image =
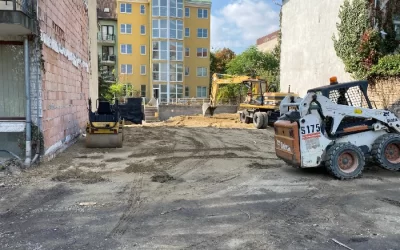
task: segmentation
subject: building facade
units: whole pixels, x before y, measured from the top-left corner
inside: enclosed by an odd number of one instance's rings
[[[102,0],[97,0],[97,46],[97,50],[99,54],[98,58],[99,68],[99,76],[101,76],[104,81],[111,84],[116,82],[116,78],[118,70],[118,39],[117,16],[116,9],[117,3],[116,1]]]
[[[180,98],[208,98],[210,59],[210,22],[211,0],[178,0],[174,1],[164,0],[145,0],[127,1],[117,0],[118,44],[118,79],[120,83],[129,84],[133,87],[135,95],[149,98],[154,97],[162,103],[176,102]]]
[[[279,31],[276,31],[272,33],[257,39],[256,43],[257,49],[263,52],[272,52],[274,49],[278,44],[279,35]]]
[[[51,157],[69,145],[81,132],[87,120],[87,98],[97,98],[94,92],[89,91],[90,54],[89,45],[89,22],[95,21],[96,16],[89,16],[88,7],[88,2],[84,0],[75,1],[63,0],[54,1],[50,0],[12,0],[8,1],[0,1],[0,149],[1,157],[13,156],[20,157],[28,166],[37,156],[33,150],[40,142],[41,154]],[[36,134],[37,130],[41,132],[43,139],[42,144]]]
[[[337,76],[340,82],[344,82],[353,80],[350,74],[345,71],[345,67],[342,61],[336,54],[332,37],[334,34],[337,38],[337,29],[336,24],[340,22],[339,15],[340,8],[345,0],[332,1],[308,0],[306,5],[304,1],[298,0],[284,0],[282,8],[282,19],[281,30],[282,34],[281,55],[281,70],[280,79],[281,89],[285,91],[289,89],[293,92],[297,93],[301,96],[305,95],[308,89],[329,84],[329,78],[332,76]],[[400,19],[395,19],[393,22],[400,41]],[[382,4],[388,2],[383,0]]]

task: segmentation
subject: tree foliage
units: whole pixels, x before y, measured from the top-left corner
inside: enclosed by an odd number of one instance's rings
[[[273,72],[277,70],[279,66],[278,60],[270,53],[265,53],[258,50],[255,46],[251,46],[241,54],[237,56],[231,61],[227,64],[227,72],[230,74],[255,76],[260,76],[266,72],[266,71]]]
[[[344,62],[346,71],[352,74],[355,79],[365,79],[371,76],[375,64],[376,66],[381,58],[394,52],[398,46],[395,40],[396,35],[394,29],[392,16],[396,11],[400,11],[400,5],[398,0],[390,0],[386,3],[385,12],[381,11],[379,7],[375,8],[375,5],[371,5],[368,0],[345,0],[339,12],[340,23],[337,24],[338,34],[338,39],[333,35],[334,47],[338,56]],[[380,34],[383,30],[387,35],[384,37]]]
[[[341,22],[337,24],[338,38],[333,35],[334,47],[337,54],[344,62],[346,71],[353,74],[356,79],[360,79],[366,77],[366,71],[361,64],[362,58],[359,52],[360,42],[362,36],[367,30],[369,26],[369,15],[367,7],[367,2],[364,0],[353,0],[351,4],[350,0],[345,0],[339,11],[339,17]]]
[[[235,52],[228,48],[224,48],[221,50],[219,50],[215,52],[215,69],[217,73],[224,74],[227,72],[227,67],[228,63],[236,57],[236,56]]]

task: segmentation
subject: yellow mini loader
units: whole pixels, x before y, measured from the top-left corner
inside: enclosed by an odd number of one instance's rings
[[[88,110],[89,114],[89,121],[86,127],[86,148],[122,148],[123,142],[123,130],[124,122],[121,118],[118,106],[118,100],[115,101],[115,105],[111,105],[108,101],[98,101],[96,107],[98,111],[92,112],[92,107],[91,99],[89,99],[89,106]]]

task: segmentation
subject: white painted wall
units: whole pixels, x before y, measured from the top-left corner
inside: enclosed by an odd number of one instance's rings
[[[308,89],[329,84],[329,78],[332,76],[337,76],[339,82],[345,82],[353,80],[349,74],[345,72],[343,62],[336,54],[333,44],[332,35],[337,34],[336,23],[340,21],[338,16],[340,7],[344,0],[284,0],[282,10],[283,14],[282,19],[282,37],[281,60],[281,92],[287,92],[290,84],[292,92],[298,93],[301,97],[305,95]]]

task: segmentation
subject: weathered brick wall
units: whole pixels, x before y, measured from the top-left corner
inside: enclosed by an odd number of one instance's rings
[[[400,118],[400,77],[390,77],[392,78],[379,79],[371,83],[369,88],[368,93],[370,100],[375,102],[378,109],[383,109],[387,108],[393,112]]]
[[[89,29],[87,6],[83,0],[39,0],[39,17],[41,33],[41,39],[43,43],[42,53],[44,61],[44,71],[42,75],[43,117],[43,129],[46,154],[52,154],[79,134],[87,119],[87,101],[89,89],[89,72],[88,68],[89,54]]]

